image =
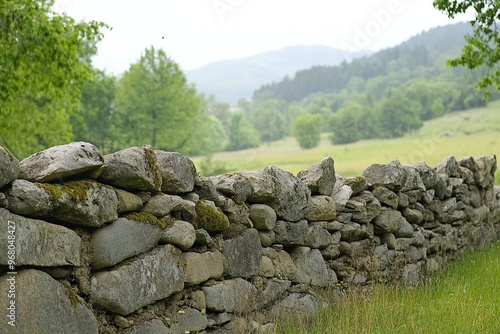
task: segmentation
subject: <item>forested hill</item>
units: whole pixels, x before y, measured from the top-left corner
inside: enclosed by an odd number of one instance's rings
[[[357,85],[360,81],[366,83],[365,89],[369,90],[375,97],[381,97],[386,88],[397,87],[410,80],[419,77],[435,77],[451,71],[446,65],[446,59],[458,55],[465,43],[464,36],[472,31],[470,23],[459,23],[442,27],[434,28],[422,33],[395,47],[380,51],[370,56],[355,59],[348,63],[344,62],[337,66],[316,66],[306,70],[298,71],[293,78],[286,78],[279,82],[265,85],[255,91],[254,98],[265,92],[271,92],[274,96],[279,96],[288,102],[299,101],[313,93],[324,92],[339,92],[347,88]]]

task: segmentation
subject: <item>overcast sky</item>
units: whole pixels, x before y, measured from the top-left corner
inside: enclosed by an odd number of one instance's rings
[[[250,56],[261,52],[293,45],[323,45],[347,49],[362,49],[377,50],[395,45],[429,28],[454,22],[432,7],[432,0],[361,0],[355,1],[323,0],[137,0],[57,0],[55,7],[56,11],[65,12],[77,20],[96,20],[105,22],[112,27],[111,31],[104,31],[105,37],[99,45],[99,53],[94,59],[94,65],[99,68],[106,69],[108,73],[120,74],[128,69],[130,64],[137,61],[146,47],[154,46],[162,49],[185,70],[196,68],[213,61]],[[458,18],[463,22],[467,17]]]

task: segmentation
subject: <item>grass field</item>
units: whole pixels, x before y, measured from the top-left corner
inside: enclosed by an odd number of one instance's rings
[[[290,137],[280,141],[274,142],[269,145],[265,144],[258,148],[234,152],[221,152],[213,155],[211,168],[218,167],[229,172],[262,169],[269,165],[275,165],[294,174],[327,156],[331,156],[335,161],[336,172],[343,176],[360,175],[365,168],[374,163],[387,163],[394,159],[406,164],[410,164],[420,161],[425,161],[429,166],[434,167],[447,156],[454,156],[458,159],[470,155],[475,157],[500,153],[500,101],[493,101],[486,107],[449,114],[437,119],[426,122],[421,129],[404,137],[395,139],[387,139],[367,140],[345,145],[332,145],[327,134],[324,134],[320,143],[316,148],[305,150],[301,149],[294,138]],[[206,158],[194,156],[193,160],[201,173],[208,174],[203,168]],[[500,175],[497,171],[496,183],[500,185]],[[445,136],[447,132],[452,135]]]
[[[282,319],[275,332],[284,334],[369,333],[427,334],[450,333],[472,334],[477,333],[500,333],[500,244],[500,242],[486,250],[467,254],[461,259],[454,262],[444,271],[430,278],[427,282],[412,289],[376,285],[368,292],[346,292],[343,302],[325,309],[313,319],[302,319],[295,316]]]

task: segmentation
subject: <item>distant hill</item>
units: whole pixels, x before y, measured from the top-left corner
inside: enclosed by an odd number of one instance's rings
[[[214,95],[217,101],[235,104],[242,97],[251,97],[254,91],[263,85],[281,80],[287,76],[292,77],[297,71],[320,65],[333,66],[369,54],[369,52],[354,52],[323,46],[318,45],[314,46],[291,46],[279,50],[260,53],[250,57],[220,61],[208,64],[199,68],[185,72],[189,82],[195,84],[198,91],[210,95]]]

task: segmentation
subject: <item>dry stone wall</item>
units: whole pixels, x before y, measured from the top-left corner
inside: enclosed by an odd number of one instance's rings
[[[500,237],[500,189],[494,186],[495,156],[457,159],[450,156],[433,169],[422,162],[408,167],[396,161],[369,166],[361,176],[345,178],[335,174],[334,159],[327,157],[295,176],[274,166],[260,170],[206,177],[198,175],[192,162],[178,153],[155,151],[148,146],[134,147],[103,156],[93,144],[79,142],[50,148],[19,161],[0,146],[0,299],[2,318],[0,333],[180,333],[191,332],[222,333],[263,332],[272,328],[273,318],[283,312],[293,311],[312,315],[322,306],[310,288],[362,284],[379,281],[414,285],[431,273],[440,269],[466,249],[484,247]]]

